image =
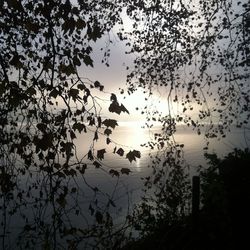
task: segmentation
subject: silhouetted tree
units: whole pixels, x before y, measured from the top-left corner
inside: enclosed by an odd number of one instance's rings
[[[185,203],[188,199],[188,186],[183,184],[189,179],[185,179],[185,163],[182,157],[182,150],[183,146],[176,143],[174,137],[178,124],[184,124],[190,127],[199,134],[204,134],[208,144],[210,138],[224,138],[233,126],[249,130],[250,104],[249,100],[250,88],[249,82],[250,76],[250,47],[250,6],[248,1],[234,1],[222,0],[216,1],[175,0],[157,1],[128,1],[127,14],[133,21],[133,30],[127,34],[131,39],[131,53],[135,55],[134,68],[130,69],[127,77],[128,93],[131,94],[141,88],[150,97],[158,93],[159,98],[167,100],[164,114],[153,108],[149,105],[140,112],[147,114],[147,124],[150,128],[155,121],[162,123],[162,133],[154,133],[154,140],[148,143],[148,147],[159,149],[157,156],[152,155],[153,175],[145,178],[146,190],[144,200],[137,208],[136,213],[139,220],[135,219],[137,227],[145,234],[151,233],[153,227],[157,227],[165,215],[165,223],[172,223],[173,213],[177,219],[186,215]]]
[[[112,43],[110,34],[115,25],[120,25],[117,34],[121,40],[126,40],[136,58],[127,79],[129,94],[141,88],[151,96],[156,90],[166,94],[168,115],[146,109],[141,112],[147,112],[147,122],[158,121],[162,123],[162,133],[156,133],[148,146],[159,150],[158,155],[152,155],[153,175],[145,179],[146,190],[154,188],[145,203],[154,215],[153,222],[158,223],[163,217],[171,222],[185,214],[185,206],[188,195],[182,150],[184,145],[177,145],[173,138],[177,123],[183,122],[201,133],[203,128],[207,137],[225,136],[225,131],[234,123],[241,127],[248,123],[249,117],[249,5],[247,1],[236,2],[223,0],[217,1],[172,0],[162,1],[130,1],[116,0],[76,1],[40,0],[36,1],[20,0],[9,0],[0,2],[0,119],[0,177],[2,224],[2,248],[7,248],[8,219],[20,212],[23,219],[22,225],[23,233],[20,238],[21,247],[31,248],[40,243],[46,249],[51,248],[56,249],[66,242],[73,249],[86,238],[92,239],[88,243],[94,248],[102,244],[105,249],[110,244],[118,247],[124,236],[124,230],[114,232],[112,219],[106,208],[113,206],[112,195],[107,197],[107,204],[102,210],[94,200],[89,203],[89,211],[95,218],[96,226],[76,228],[70,224],[70,214],[82,215],[82,209],[79,203],[79,198],[82,194],[77,185],[78,177],[93,191],[95,197],[101,191],[89,184],[84,175],[88,164],[104,170],[118,180],[120,174],[129,174],[129,169],[116,170],[103,167],[101,161],[105,157],[106,149],[95,149],[94,144],[103,134],[108,144],[113,143],[109,136],[118,124],[116,120],[102,117],[101,105],[95,93],[104,93],[104,85],[96,79],[91,80],[80,74],[87,67],[94,67],[93,54],[93,44],[99,40],[105,38]],[[85,156],[78,158],[74,142],[79,133],[93,133],[93,139]],[[119,114],[128,111],[118,100],[115,94],[109,93],[110,99],[109,111]],[[113,151],[131,162],[140,157],[140,151],[134,150],[125,153],[122,147]],[[131,20],[134,28],[131,32],[123,28],[123,10]],[[109,49],[104,47],[103,61],[108,67]],[[25,210],[26,206],[32,212],[32,220]]]
[[[93,44],[102,38],[111,43],[109,33],[114,26],[122,23],[121,13],[124,2],[120,1],[59,1],[55,0],[23,1],[11,0],[0,3],[0,107],[0,163],[1,233],[1,249],[9,248],[8,232],[12,233],[8,221],[18,213],[23,220],[17,225],[23,232],[20,238],[20,247],[33,248],[41,244],[46,249],[57,249],[67,242],[71,249],[76,248],[79,242],[86,238],[99,238],[97,243],[92,240],[91,244],[97,244],[104,235],[112,234],[111,230],[103,230],[112,227],[112,219],[106,208],[113,203],[112,196],[103,195],[108,202],[101,209],[95,202],[97,195],[102,193],[98,188],[89,184],[84,175],[87,164],[99,168],[103,167],[101,162],[106,152],[105,148],[99,149],[94,147],[95,142],[103,135],[108,145],[113,142],[109,137],[113,129],[118,125],[116,120],[102,117],[102,106],[97,96],[104,92],[104,86],[96,79],[92,81],[82,75],[86,67],[94,67],[93,57]],[[97,225],[92,229],[86,225],[78,229],[71,225],[72,214],[78,216],[84,224],[84,212],[79,204],[84,191],[77,185],[82,182],[94,193],[89,205],[89,211],[94,216]],[[74,142],[79,133],[89,133],[93,136],[87,153],[79,159]],[[117,99],[116,95],[110,93],[110,100],[109,111],[119,114],[128,111]],[[106,168],[107,173],[118,179],[119,174],[128,174],[129,169],[114,170]],[[130,162],[141,155],[136,151],[123,152]],[[104,47],[103,61],[108,67],[109,48]]]
[[[130,32],[131,38],[131,52],[136,54],[135,67],[128,76],[128,90],[130,94],[141,87],[152,96],[154,90],[160,91],[162,98],[166,97],[168,101],[166,108],[168,117],[150,113],[149,120],[155,119],[163,123],[165,130],[169,130],[170,135],[176,131],[172,128],[176,123],[182,122],[197,129],[199,134],[202,126],[206,128],[206,136],[209,138],[220,135],[224,136],[224,132],[232,123],[240,127],[248,124],[249,116],[249,67],[250,62],[249,41],[250,14],[248,1],[196,1],[192,0],[184,1],[179,0],[161,1],[131,1],[131,5],[127,6],[127,13],[133,21],[134,30]]]

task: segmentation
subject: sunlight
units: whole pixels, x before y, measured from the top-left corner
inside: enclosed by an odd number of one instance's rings
[[[145,125],[144,121],[140,120],[136,120],[138,121],[125,121],[119,122],[119,125],[121,128],[128,129],[129,136],[126,136],[126,138],[124,138],[124,144],[129,147],[136,148],[140,149],[139,148],[141,144],[146,142],[149,139],[146,133],[146,129],[143,128],[144,124]]]
[[[157,94],[156,94],[149,96],[148,93],[144,93],[142,90],[138,89],[137,91],[130,95],[125,96],[121,95],[120,95],[119,99],[123,101],[122,102],[129,111],[130,113],[129,117],[120,120],[127,121],[140,121],[141,123],[146,121],[146,118],[148,113],[152,113],[152,111],[156,111],[160,113],[162,113],[162,115],[167,115],[169,111],[168,110],[168,105],[166,99],[163,98],[165,97],[161,97]],[[130,126],[135,126],[135,124],[131,123]],[[124,100],[121,99],[123,98]]]

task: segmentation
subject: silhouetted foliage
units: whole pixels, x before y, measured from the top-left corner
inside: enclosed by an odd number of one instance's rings
[[[250,54],[249,49],[250,39],[249,24],[249,1],[182,1],[176,0],[172,1],[130,1],[126,11],[133,21],[133,30],[129,32],[131,48],[130,53],[136,55],[134,62],[134,68],[128,70],[127,84],[129,95],[141,88],[148,96],[147,101],[158,92],[158,97],[167,99],[165,113],[151,107],[150,103],[140,111],[147,116],[147,127],[151,128],[156,121],[162,124],[162,133],[154,133],[154,139],[146,145],[152,149],[158,149],[157,155],[152,154],[153,175],[145,178],[146,193],[143,202],[137,208],[137,217],[142,220],[135,220],[143,234],[147,234],[161,222],[161,211],[165,217],[164,221],[171,221],[173,217],[172,212],[178,214],[177,219],[182,217],[175,211],[184,211],[187,185],[185,162],[182,157],[184,145],[176,143],[174,136],[179,124],[184,124],[206,137],[207,145],[204,150],[208,149],[210,138],[224,138],[234,126],[249,130],[249,121],[250,107],[249,99],[250,89],[249,80],[250,76],[249,65]],[[171,175],[175,181],[171,182]]]
[[[170,221],[169,216],[162,218],[157,224],[153,218],[157,215],[157,211],[148,210],[149,206],[142,209],[146,210],[137,219],[136,225],[144,225],[144,228],[140,226],[139,230],[143,230],[144,234],[142,238],[132,242],[122,249],[144,249],[173,250],[186,249],[190,250],[201,249],[207,250],[218,249],[231,249],[229,250],[243,249],[248,243],[248,232],[246,229],[249,224],[250,218],[249,210],[250,198],[250,190],[249,192],[250,178],[249,172],[250,154],[249,149],[242,150],[236,149],[224,158],[220,160],[216,154],[207,154],[206,157],[209,162],[209,166],[205,169],[201,167],[200,177],[202,181],[201,189],[202,193],[201,197],[202,201],[200,206],[198,222],[195,229],[190,214],[187,214],[175,220]]]
[[[140,88],[152,95],[154,94],[154,90],[158,90],[168,101],[166,108],[168,116],[157,115],[157,111],[148,115],[149,122],[154,119],[164,123],[164,128],[170,135],[176,131],[170,128],[180,121],[193,127],[200,133],[201,128],[205,127],[206,136],[210,138],[219,135],[223,136],[232,123],[241,127],[249,123],[249,67],[250,63],[249,40],[249,26],[250,21],[249,14],[249,3],[245,1],[195,1],[191,0],[185,1],[169,1],[131,1],[131,5],[127,9],[127,13],[134,21],[133,25],[134,29],[130,34],[132,47],[131,52],[136,54],[135,67],[128,76],[128,90],[130,94]]]
[[[214,154],[207,154],[206,158],[210,160],[210,167],[206,170],[201,170],[201,176],[203,181],[202,188],[203,192],[202,197],[202,202],[203,206],[202,211],[202,217],[201,226],[203,230],[207,230],[214,244],[218,243],[222,248],[223,244],[228,246],[227,249],[236,249],[243,248],[248,242],[248,236],[245,227],[249,224],[250,218],[249,210],[250,194],[249,188],[250,184],[249,166],[250,160],[250,154],[249,149],[241,150],[235,149],[232,153],[228,154],[225,158],[221,160]],[[215,249],[219,249],[218,245]]]
[[[88,238],[93,240],[85,243],[96,247],[103,243],[101,239],[113,234],[112,219],[108,210],[109,203],[114,205],[112,194],[105,194],[96,187],[91,185],[85,177],[86,168],[93,166],[102,169],[118,180],[119,174],[129,174],[128,169],[113,170],[102,165],[102,161],[105,157],[106,149],[99,149],[94,147],[94,143],[104,136],[108,144],[113,142],[109,137],[117,125],[117,121],[102,117],[102,106],[97,96],[104,92],[105,88],[102,83],[95,79],[91,80],[81,75],[87,67],[94,67],[93,52],[94,43],[103,38],[110,42],[109,33],[114,26],[122,23],[121,14],[123,5],[122,1],[63,1],[53,0],[23,1],[12,0],[0,2],[0,68],[0,167],[1,249],[9,249],[13,237],[20,235],[18,243],[21,249],[34,248],[41,246],[45,249],[58,249],[65,248],[76,249],[81,242]],[[75,140],[80,134],[91,134],[92,142],[88,145],[89,149],[85,156],[78,156]],[[118,114],[129,111],[118,100],[115,94],[110,93],[109,111]],[[103,62],[108,66],[109,51],[105,45],[103,55]],[[84,197],[84,188],[92,190],[93,197],[88,199]],[[87,223],[88,211],[85,205],[80,205],[83,201],[89,203],[89,208],[92,219]],[[77,219],[82,221],[82,227],[76,228],[72,222]],[[11,230],[12,220],[18,218],[17,229]],[[129,161],[139,154],[127,151]],[[103,206],[98,204],[98,195],[105,197]],[[123,234],[122,229],[116,237]]]
[[[194,128],[198,134],[204,131],[207,138],[220,136],[224,137],[232,124],[242,127],[249,124],[249,28],[249,4],[246,0],[236,2],[223,0],[217,1],[172,0],[162,1],[129,1],[117,0],[113,1],[27,0],[9,0],[0,2],[0,173],[1,247],[5,249],[12,245],[9,220],[18,220],[19,239],[17,243],[20,249],[41,247],[45,249],[51,249],[87,247],[91,248],[118,249],[129,236],[126,231],[128,225],[135,222],[138,229],[145,235],[162,223],[170,226],[185,216],[189,194],[189,185],[183,151],[184,144],[176,144],[173,136],[176,131],[178,123],[182,122]],[[109,113],[130,113],[114,93],[107,93],[100,79],[89,79],[81,74],[88,67],[94,67],[93,52],[94,44],[101,39],[106,39],[107,44],[112,42],[110,34],[114,31],[114,26],[118,26],[116,33],[122,41],[126,40],[131,53],[135,56],[134,65],[129,68],[127,80],[129,95],[140,88],[150,96],[154,95],[155,90],[166,94],[167,104],[167,116],[146,106],[142,112],[147,114],[147,126],[151,127],[156,120],[162,124],[162,133],[154,133],[154,139],[146,145],[159,151],[151,154],[152,176],[145,177],[145,196],[135,211],[134,217],[128,217],[121,228],[115,228],[109,209],[116,205],[113,199],[113,193],[108,194],[90,184],[85,176],[86,171],[90,166],[101,170],[118,182],[120,175],[127,175],[132,171],[128,168],[111,169],[103,164],[107,148],[95,148],[96,142],[104,137],[107,145],[114,145],[113,153],[125,158],[130,162],[136,161],[142,154],[136,149],[123,149],[111,139],[112,132],[118,125],[117,121],[109,117],[102,117],[102,106],[97,96],[103,94],[109,95]],[[85,155],[79,157],[75,143],[76,139],[81,134],[91,134],[92,140]],[[109,67],[110,50],[106,45],[102,48],[103,54],[103,63]],[[129,31],[122,27],[124,15],[130,19],[134,28]],[[91,190],[93,196],[86,198],[84,190],[80,188],[80,183],[84,183],[84,188]],[[80,220],[85,224],[81,227],[74,227],[73,220]],[[104,197],[103,204],[97,203],[100,195]],[[91,218],[89,223],[87,212]],[[136,217],[142,221],[134,221]]]

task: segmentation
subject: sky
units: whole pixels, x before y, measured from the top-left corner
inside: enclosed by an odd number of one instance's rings
[[[138,90],[133,94],[129,96],[126,94],[120,95],[120,89],[126,89],[126,77],[127,73],[126,66],[133,67],[133,61],[136,55],[124,53],[130,49],[125,46],[125,42],[122,42],[115,34],[118,28],[116,27],[110,32],[111,40],[114,42],[108,44],[108,36],[105,36],[92,45],[94,51],[92,55],[94,62],[94,67],[83,65],[79,68],[79,72],[80,76],[88,78],[93,81],[99,81],[104,87],[105,94],[101,98],[108,100],[110,93],[115,93],[117,96],[119,101],[123,103],[125,107],[129,110],[130,114],[122,113],[121,115],[111,114],[107,112],[109,103],[108,101],[101,103],[103,110],[103,115],[121,121],[141,121],[145,120],[145,115],[141,115],[140,109],[144,109],[146,102],[145,100],[148,96],[144,94],[142,90]],[[167,93],[164,94],[160,93],[154,93],[154,95],[149,102],[149,106],[154,107],[159,111],[167,114],[166,106],[167,108],[166,97]],[[102,63],[103,55],[101,48],[107,45],[110,50],[109,67]],[[124,13],[124,24],[126,31],[130,31],[132,28],[132,24]],[[135,110],[137,106],[140,110]],[[173,108],[177,111],[177,106]]]
[[[102,63],[103,55],[102,47],[105,47],[108,38],[104,36],[93,45],[93,52],[92,56],[94,63],[93,62],[94,67],[82,65],[79,69],[79,74],[93,81],[99,81],[104,87],[104,92],[108,93],[103,95],[103,96],[98,93],[101,97],[108,100],[111,92],[113,93],[118,97],[118,101],[122,103],[128,110],[130,114],[124,113],[119,115],[107,113],[109,102],[102,102],[104,115],[105,116],[116,119],[122,122],[134,122],[141,123],[146,120],[146,115],[141,113],[141,109],[145,111],[145,105],[149,104],[148,106],[166,114],[167,113],[166,106],[166,99],[159,93],[154,93],[154,96],[150,97],[140,89],[129,96],[126,92],[126,77],[128,72],[126,68],[129,67],[129,71],[133,66],[133,62],[135,58],[135,54],[128,54],[125,52],[129,51],[129,47],[125,45],[126,42],[120,40],[115,34],[115,30],[110,34],[114,42],[109,44],[110,54],[109,63],[109,67]],[[131,29],[131,26],[128,20],[125,25],[127,31]],[[121,89],[124,89],[124,94],[121,94]]]
[[[146,105],[145,99],[147,96],[140,89],[131,95],[126,94],[125,90],[123,95],[120,93],[122,89],[126,90],[126,85],[127,67],[133,67],[133,61],[135,57],[133,54],[127,54],[124,52],[128,51],[128,47],[125,46],[125,42],[120,41],[115,35],[116,34],[112,33],[113,37],[113,43],[109,44],[109,48],[111,53],[109,60],[109,67],[102,63],[103,55],[103,51],[100,49],[105,46],[107,42],[107,38],[105,36],[96,42],[93,46],[93,51],[94,51],[92,55],[94,63],[94,67],[87,66],[83,65],[79,68],[79,74],[83,77],[85,77],[93,81],[99,81],[104,87],[104,92],[107,94],[100,95],[100,93],[97,93],[100,97],[106,99],[104,100],[109,100],[110,93],[114,93],[117,97],[119,102],[121,102],[128,110],[130,114],[124,113],[119,115],[107,113],[109,102],[104,102],[100,105],[104,105],[103,108],[104,115],[118,120],[122,122],[129,121],[140,121],[145,120],[145,116],[141,115],[140,111],[136,110],[136,107],[142,108]],[[155,103],[159,101],[158,99],[154,99]]]

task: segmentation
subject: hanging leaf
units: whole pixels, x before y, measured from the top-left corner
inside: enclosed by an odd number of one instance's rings
[[[94,84],[95,88],[99,88],[101,85],[99,81],[95,81]]]
[[[86,134],[87,130],[86,132],[86,126],[82,123],[77,122],[73,124],[72,129],[75,131],[76,130],[80,131],[78,132],[81,133],[83,129]]]
[[[121,113],[121,109],[119,103],[115,101],[114,101],[110,104],[109,109],[110,112],[120,114]]]
[[[43,123],[39,123],[38,122],[37,127],[41,132],[45,133],[47,128],[47,125]]]
[[[72,140],[76,139],[76,137],[75,133],[71,130],[70,132],[70,136]]]
[[[116,206],[113,200],[110,199],[109,202],[110,205],[111,203],[111,206],[116,207]]]
[[[69,95],[70,96],[72,97],[75,102],[76,100],[77,99],[79,94],[79,90],[77,89],[72,88],[71,90],[70,88]]]
[[[86,88],[86,86],[85,85],[81,83],[82,84],[79,84],[77,85],[78,89],[83,90],[87,89]]]
[[[121,112],[125,112],[129,114],[129,112],[122,103],[120,106],[119,103],[117,101],[113,101],[110,105],[109,107],[109,111],[115,113],[119,114],[120,116]]]
[[[93,215],[95,210],[94,209],[91,205],[90,203],[89,208],[91,215]]]
[[[115,176],[119,177],[119,172],[113,169],[112,168],[109,172],[113,178],[113,176]]]
[[[88,153],[88,158],[89,160],[93,160],[94,158],[91,150],[89,150]]]
[[[83,59],[84,62],[86,66],[90,66],[93,67],[93,61],[89,55],[85,55]]]
[[[56,98],[59,94],[59,92],[55,89],[54,89],[50,92],[50,96],[54,98]]]
[[[119,148],[116,152],[118,155],[123,156],[124,154],[124,150],[121,148]]]
[[[140,158],[141,156],[141,155],[140,151],[134,150],[133,151],[129,151],[129,153],[127,153],[126,157],[131,163],[133,160],[136,161],[136,158]]]
[[[112,133],[112,130],[111,130],[107,128],[107,129],[104,130],[104,134],[108,136]]]
[[[27,94],[31,96],[36,95],[36,91],[35,88],[31,87],[29,88],[28,88],[26,92],[27,92]]]
[[[106,149],[100,149],[102,150],[98,150],[97,153],[97,158],[99,158],[101,160],[105,159],[104,158],[104,154],[106,153]]]
[[[60,193],[59,198],[56,199],[57,203],[62,207],[65,208],[65,206],[67,203],[65,197],[65,195],[61,194]]]
[[[98,224],[102,224],[103,220],[103,216],[100,211],[96,211],[95,216],[96,220]]]
[[[102,123],[102,120],[100,116],[99,115],[97,119],[98,123],[98,127],[100,128]]]
[[[94,160],[93,164],[96,168],[100,168],[102,166],[99,162],[95,161]]]
[[[122,103],[120,106],[121,112],[127,112],[125,113],[129,114],[129,112]]]
[[[107,127],[112,127],[113,129],[117,126],[118,126],[117,120],[111,119],[105,119],[102,123]]]
[[[94,140],[98,141],[97,140],[99,139],[98,134],[97,130],[96,132],[95,130]]]
[[[81,66],[81,63],[78,57],[76,56],[74,56],[73,59],[74,65],[79,66]]]
[[[130,169],[126,168],[122,168],[121,171],[122,174],[130,175],[128,174],[132,171]]]
[[[117,102],[117,98],[116,95],[112,93],[110,99],[111,101],[116,102]]]

